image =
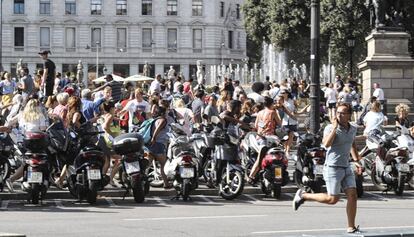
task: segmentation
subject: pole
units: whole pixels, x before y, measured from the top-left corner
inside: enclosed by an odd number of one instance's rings
[[[350,77],[353,78],[353,47],[350,47]]]
[[[96,80],[99,76],[99,73],[98,75],[99,71],[99,42],[96,42]]]
[[[310,113],[310,131],[314,134],[318,133],[320,126],[320,119],[319,121],[320,114],[320,110],[319,106],[320,100],[319,96],[320,86],[319,70],[320,66],[320,57],[319,53],[320,39],[320,0],[312,0],[311,3],[311,63],[311,73],[310,96],[310,104],[311,108]]]
[[[329,65],[328,73],[329,71],[328,79],[329,83],[332,83],[332,76],[331,61],[331,44],[329,44],[328,51],[328,67]]]
[[[3,33],[2,29],[3,23],[3,0],[0,0],[0,71],[3,71],[2,58],[2,48],[3,50],[2,43]]]

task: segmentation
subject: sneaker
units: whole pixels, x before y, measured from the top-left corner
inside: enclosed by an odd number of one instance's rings
[[[15,192],[13,187],[13,183],[9,180],[11,179],[6,179],[5,182],[6,186],[8,189],[10,193],[14,193]]]
[[[303,190],[299,189],[296,193],[292,203],[294,211],[298,211],[297,210],[305,201],[302,196],[304,192]]]
[[[352,233],[357,234],[361,233],[360,228],[359,230],[359,225],[356,227],[348,228],[347,231],[347,233]]]

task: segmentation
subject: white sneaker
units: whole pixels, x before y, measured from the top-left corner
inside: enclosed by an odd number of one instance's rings
[[[294,211],[297,211],[300,206],[306,201],[304,200],[302,194],[303,196],[304,191],[300,189],[298,189],[293,200],[292,204]]]
[[[7,187],[10,193],[14,193],[15,192],[13,187],[13,183],[11,182],[9,178],[5,180],[6,187]]]

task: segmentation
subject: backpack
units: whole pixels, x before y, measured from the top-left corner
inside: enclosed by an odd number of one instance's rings
[[[148,144],[151,140],[152,136],[152,129],[154,122],[155,124],[156,119],[152,118],[144,121],[140,126],[138,130],[138,132],[143,138],[144,144]]]

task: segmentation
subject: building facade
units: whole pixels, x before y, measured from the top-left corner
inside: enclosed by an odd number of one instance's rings
[[[49,57],[54,61],[59,72],[76,72],[77,61],[82,60],[84,72],[90,79],[95,78],[96,65],[98,65],[99,75],[112,72],[124,76],[134,75],[142,72],[145,61],[151,65],[151,75],[166,73],[171,65],[186,78],[195,75],[196,60],[201,60],[208,74],[209,65],[239,63],[246,58],[246,33],[243,26],[241,6],[245,0],[79,0],[2,0],[2,52],[1,63],[4,70],[15,72],[16,64],[21,58],[32,74],[43,62],[37,53],[42,50],[49,50],[53,53]]]

